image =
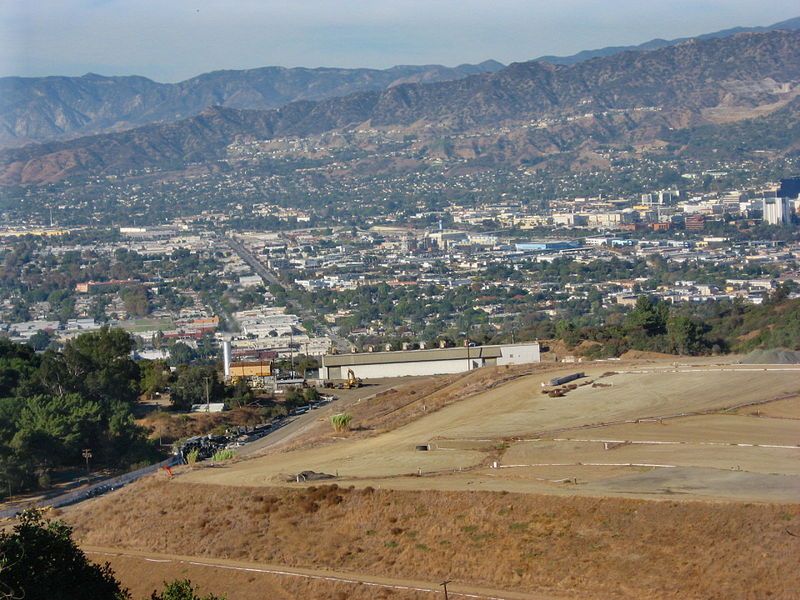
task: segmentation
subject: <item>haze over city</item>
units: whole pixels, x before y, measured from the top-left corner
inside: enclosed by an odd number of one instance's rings
[[[91,0],[9,0],[0,4],[0,76],[82,75],[90,71],[105,75],[139,75],[170,83],[213,70],[254,68],[268,65],[316,67],[320,66],[385,68],[400,64],[458,64],[493,59],[505,63],[524,61],[543,55],[563,55],[594,48],[641,43],[655,38],[674,39],[744,25],[766,25],[796,16],[797,2],[777,0],[766,3],[749,0],[693,0],[642,2],[635,0],[596,1],[592,0],[502,0],[490,3],[482,0],[402,0],[387,2],[376,0],[225,1]]]

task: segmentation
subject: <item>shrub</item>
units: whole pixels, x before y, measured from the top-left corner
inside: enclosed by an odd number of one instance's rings
[[[225,449],[217,451],[213,456],[212,459],[215,462],[220,462],[228,460],[233,459],[236,455],[235,451],[231,449]]]
[[[187,464],[191,466],[195,465],[198,460],[199,456],[199,449],[193,449],[186,454],[186,458]]]
[[[331,423],[335,432],[341,432],[349,430],[351,423],[352,419],[352,415],[345,413],[339,413],[331,416]]]

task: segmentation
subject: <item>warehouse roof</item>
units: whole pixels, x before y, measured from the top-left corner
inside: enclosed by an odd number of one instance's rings
[[[488,358],[497,358],[502,356],[501,346],[497,345],[487,346],[459,347],[401,351],[352,353],[346,354],[327,355],[323,356],[323,367],[349,366],[369,364],[382,364],[416,362],[450,360]],[[519,344],[519,346],[526,346],[531,344]]]

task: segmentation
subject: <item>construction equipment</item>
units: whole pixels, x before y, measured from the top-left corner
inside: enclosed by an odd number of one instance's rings
[[[343,384],[343,388],[346,389],[360,388],[363,384],[362,379],[356,377],[352,369],[348,369],[347,374],[347,381]]]

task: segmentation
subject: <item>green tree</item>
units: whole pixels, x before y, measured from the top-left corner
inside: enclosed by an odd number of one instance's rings
[[[634,309],[630,312],[626,321],[627,328],[632,331],[641,331],[647,336],[655,336],[666,332],[666,323],[669,311],[668,306],[662,302],[653,302],[648,296],[644,295],[638,298]]]
[[[231,408],[235,408],[250,405],[255,399],[255,395],[245,379],[239,378],[234,385],[227,387],[227,391],[230,396],[228,403]]]
[[[140,364],[140,371],[141,375],[140,384],[140,391],[151,399],[155,394],[163,391],[169,386],[171,379],[171,374],[170,369],[166,361],[160,360],[154,360],[150,361],[142,361]]]
[[[67,464],[78,461],[81,448],[96,446],[101,434],[102,409],[98,403],[85,399],[77,394],[68,394],[60,398],[41,395],[29,398],[20,413],[17,422],[17,430],[10,445],[23,454],[32,457],[38,465]]]
[[[14,343],[4,338],[0,338],[0,398],[7,398],[17,393],[18,388],[27,386],[35,376],[40,362],[40,357],[35,354],[33,348],[27,345]]]
[[[98,600],[114,600],[131,598],[129,592],[121,587],[108,563],[103,566],[90,562],[73,540],[71,528],[59,521],[46,521],[39,510],[32,509],[23,512],[11,533],[5,532],[0,533],[0,595],[9,598],[23,598],[27,600],[74,600],[78,598],[90,598]]]
[[[319,394],[318,390],[314,387],[309,387],[303,390],[303,397],[305,402],[310,404],[319,400]]]
[[[667,335],[672,351],[677,353],[690,355],[700,353],[703,349],[704,342],[702,326],[689,317],[681,315],[677,315],[670,318],[667,323]]]
[[[124,304],[126,312],[133,316],[140,317],[146,316],[150,311],[149,299],[147,292],[143,287],[138,286],[136,287],[129,287],[123,288],[120,292],[120,296]]]
[[[132,337],[122,329],[113,329],[106,326],[97,331],[82,334],[67,343],[62,352],[48,351],[44,353],[40,370],[40,382],[51,395],[59,396],[73,392],[79,393],[89,399],[97,401],[105,406],[115,399],[131,404],[137,400],[139,392],[139,367],[130,356],[134,346]]]
[[[43,351],[50,345],[52,338],[50,334],[43,330],[39,330],[39,331],[29,338],[28,343],[35,351]]]
[[[218,402],[224,400],[225,390],[224,385],[219,381],[215,367],[208,366],[187,366],[179,368],[175,382],[172,386],[171,400],[174,408],[182,410],[189,410],[193,404],[201,404],[206,402],[206,391],[208,388],[208,399],[212,402]]]
[[[176,342],[169,347],[170,356],[169,360],[170,366],[188,365],[197,360],[198,356],[198,353],[188,345],[182,342]]]
[[[225,600],[224,596],[218,596],[210,593],[203,596],[199,595],[196,587],[192,585],[190,580],[187,579],[183,580],[177,580],[169,583],[165,582],[165,588],[160,594],[154,591],[151,596],[151,600]]]

